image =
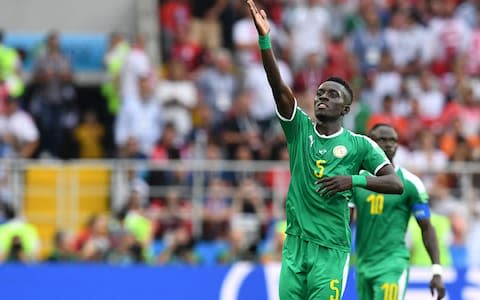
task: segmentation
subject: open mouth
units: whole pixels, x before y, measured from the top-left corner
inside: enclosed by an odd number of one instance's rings
[[[329,107],[325,104],[325,103],[321,103],[316,107],[319,109],[325,109]]]

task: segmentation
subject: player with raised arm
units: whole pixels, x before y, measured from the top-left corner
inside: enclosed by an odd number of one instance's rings
[[[365,136],[355,134],[341,126],[343,116],[349,112],[353,97],[351,89],[345,81],[334,76],[319,84],[314,101],[315,120],[310,119],[297,105],[297,101],[289,88],[282,79],[272,50],[269,36],[270,26],[264,10],[258,10],[253,0],[246,0],[258,33],[262,60],[268,81],[275,99],[278,117],[287,140],[290,162],[291,179],[286,202],[287,237],[284,243],[279,289],[280,299],[288,300],[303,299],[340,300],[346,283],[351,242],[348,203],[352,194],[352,187],[360,186],[379,193],[403,193],[403,187],[392,166],[383,152],[375,143]],[[361,169],[366,169],[377,176],[368,176],[358,175]]]
[[[413,214],[421,228],[423,241],[433,263],[432,269],[433,275],[430,285],[432,296],[436,290],[437,299],[442,299],[445,295],[445,289],[442,281],[437,240],[435,231],[430,221],[430,212],[428,204],[428,196],[424,186],[419,178],[403,168],[395,166],[396,173],[403,183],[404,191],[401,195],[389,195],[382,193],[376,193],[360,187],[354,187],[353,200],[356,211],[356,245],[357,259],[356,278],[358,295],[360,300],[400,300],[404,299],[409,273],[409,254],[405,242],[405,235],[411,214]],[[398,136],[394,128],[386,124],[378,124],[371,129],[369,135],[385,152],[388,158],[392,161],[396,151]],[[368,171],[361,171],[360,174],[368,176]]]

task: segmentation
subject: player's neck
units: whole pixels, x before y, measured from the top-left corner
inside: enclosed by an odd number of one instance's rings
[[[328,136],[336,133],[340,131],[342,127],[340,123],[341,122],[334,121],[336,122],[328,121],[323,121],[317,120],[317,121],[315,125],[317,132],[322,135]]]

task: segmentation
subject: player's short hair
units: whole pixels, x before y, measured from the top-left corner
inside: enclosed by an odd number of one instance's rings
[[[354,94],[352,89],[348,83],[343,79],[339,77],[333,76],[331,76],[324,81],[332,81],[340,84],[345,87],[345,88],[348,92],[350,97],[350,103],[347,104],[351,104],[352,103],[354,98]]]
[[[368,132],[370,136],[371,134],[374,130],[375,130],[380,127],[388,127],[392,129],[396,132],[396,130],[394,126],[390,124],[386,123],[379,123],[375,124]]]

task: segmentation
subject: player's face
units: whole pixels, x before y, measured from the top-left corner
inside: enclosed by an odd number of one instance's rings
[[[331,81],[327,81],[322,83],[317,90],[316,95],[314,99],[314,111],[315,115],[318,120],[333,120],[337,119],[348,112],[349,108],[349,105],[346,105],[347,92],[345,88],[340,84],[336,82]]]
[[[383,149],[388,158],[392,161],[398,147],[398,136],[396,132],[393,128],[386,126],[380,126],[374,130],[371,134],[372,139]]]

